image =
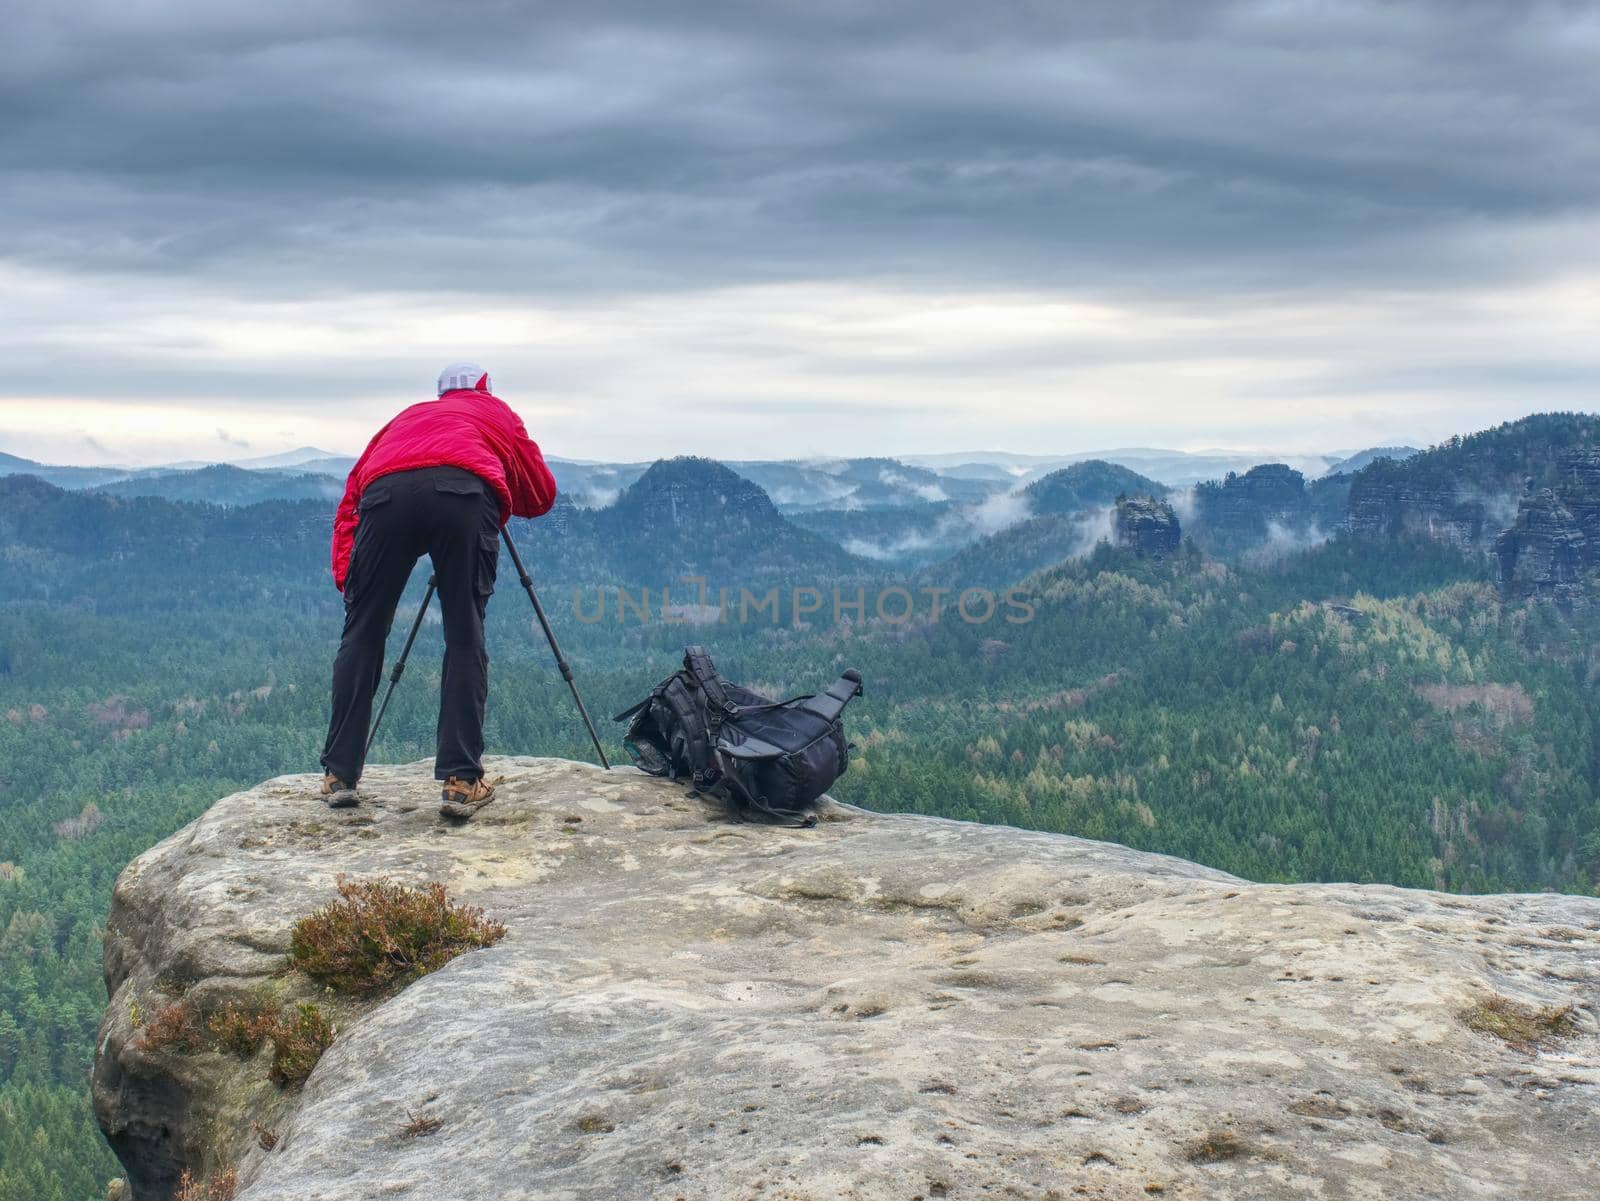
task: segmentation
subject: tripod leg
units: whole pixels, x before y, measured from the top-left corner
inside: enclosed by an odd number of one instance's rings
[[[531,577],[525,568],[506,527],[502,527],[501,534],[521,583],[533,606],[537,619],[550,646],[560,672],[570,689],[578,710],[603,767],[608,771],[610,766],[594,726],[576,686],[572,670],[563,655],[541,604],[534,589]]]
[[[366,754],[370,752],[395,689],[404,671],[408,657],[436,588],[436,578],[430,575],[424,598],[404,644],[402,651],[392,670],[388,689],[373,723],[366,746]]]

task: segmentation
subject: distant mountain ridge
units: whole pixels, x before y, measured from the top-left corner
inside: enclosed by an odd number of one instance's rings
[[[712,459],[685,457],[655,462],[612,506],[573,518],[575,530],[588,525],[602,544],[630,548],[625,563],[617,563],[618,579],[644,579],[672,585],[683,574],[715,575],[726,583],[742,576],[772,576],[811,572],[842,573],[865,565],[837,545],[789,521],[758,485]]]
[[[271,500],[243,505],[222,505],[203,499],[120,495],[113,489],[61,489],[33,476],[0,477],[0,594],[14,600],[73,604],[73,598],[97,592],[104,572],[115,571],[128,585],[112,594],[117,608],[147,609],[174,595],[173,563],[182,563],[184,603],[207,609],[228,605],[232,581],[246,574],[272,580],[281,593],[323,598],[330,590],[327,562],[333,500]],[[519,547],[543,583],[649,586],[658,599],[669,588],[676,602],[696,596],[682,577],[706,577],[711,588],[761,582],[806,585],[869,573],[872,565],[784,517],[757,486],[709,459],[680,459],[657,462],[609,509],[583,511],[562,498],[544,519],[511,522]],[[221,467],[172,474],[186,484],[213,478],[228,480],[236,469]],[[307,487],[327,486],[325,478],[301,476]]]
[[[1080,462],[1096,460],[1124,467],[1171,487],[1187,486],[1235,472],[1241,472],[1263,462],[1282,461],[1310,476],[1320,476],[1344,456],[1323,454],[1281,453],[1260,453],[1223,449],[1187,451],[1158,448],[1125,447],[1060,454],[1020,454],[1008,452],[982,452],[900,456],[903,462],[931,467],[944,473],[973,468],[1004,469],[1017,484],[1027,484],[1053,472]]]
[[[1418,448],[1406,446],[1387,446],[1371,448],[1356,453],[1332,463],[1323,474],[1329,476],[1340,474],[1353,474],[1381,458],[1389,458],[1400,462],[1421,453]]]
[[[1073,514],[1089,509],[1109,506],[1121,495],[1141,495],[1159,499],[1168,493],[1167,486],[1123,466],[1102,460],[1086,460],[1042,477],[1026,487],[1021,494],[1035,514]]]
[[[872,508],[950,501],[970,505],[1082,462],[1100,461],[1123,467],[1167,487],[1191,485],[1273,459],[1238,451],[1187,452],[1150,448],[1125,449],[1052,455],[1025,455],[1002,452],[959,452],[938,455],[784,460],[725,459],[734,470],[761,485],[783,511]],[[130,479],[145,479],[222,465],[253,471],[289,471],[295,474],[346,475],[355,458],[305,445],[289,452],[223,462],[194,460],[143,467],[85,467],[43,464],[15,455],[0,454],[0,475],[29,473],[65,487],[84,487]],[[603,508],[645,472],[650,461],[608,462],[549,455],[548,460],[562,490],[584,507]],[[1351,471],[1356,461],[1405,448],[1375,448],[1350,457],[1331,455],[1276,456],[1311,478],[1336,470]]]
[[[243,459],[230,460],[228,465],[248,470],[277,469],[301,466],[309,462],[336,459],[343,457],[332,452],[309,446],[303,446],[294,450],[277,454]]]
[[[1289,463],[1261,464],[1180,490],[1110,460],[1084,460],[1011,484],[980,464],[964,476],[885,458],[725,463],[690,457],[645,464],[582,464],[552,459],[564,493],[550,518],[516,527],[563,578],[586,581],[670,581],[682,573],[775,579],[813,572],[852,576],[895,568],[939,578],[1006,583],[1086,551],[1113,534],[1105,517],[1119,496],[1168,500],[1185,539],[1218,558],[1279,554],[1345,534],[1369,541],[1424,537],[1494,561],[1504,589],[1574,602],[1588,594],[1600,554],[1600,416],[1542,413],[1408,455],[1408,447],[1373,448],[1337,462],[1364,465],[1311,479]],[[220,465],[177,471],[52,467],[4,454],[0,474],[35,475],[51,484],[128,500],[152,496],[237,509],[269,501],[311,501],[322,523],[342,489],[343,462],[313,458],[288,469]],[[288,456],[323,453],[309,446]]]
[[[869,458],[823,460],[724,460],[727,467],[760,486],[781,510],[791,515],[810,511],[894,508],[946,501],[977,503],[1010,486],[1007,479],[948,476],[889,458]],[[648,470],[649,463],[583,463],[552,456],[548,461],[560,487],[583,508],[604,508]]]
[[[115,468],[50,465],[6,453],[0,452],[0,477],[15,475],[29,475],[60,487],[71,488],[83,488],[127,478],[132,474],[128,469]]]
[[[147,496],[184,501],[199,501],[229,508],[272,500],[319,500],[336,503],[343,494],[343,481],[324,474],[246,468],[225,464],[217,464],[196,469],[153,473],[96,486],[91,491],[126,497]]]

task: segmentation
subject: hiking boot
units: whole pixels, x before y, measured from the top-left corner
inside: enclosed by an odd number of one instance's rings
[[[323,801],[331,808],[344,808],[358,806],[358,796],[355,786],[347,783],[331,773],[325,773],[320,794]]]
[[[469,818],[493,799],[494,787],[486,779],[466,780],[451,776],[444,781],[441,792],[441,816],[458,819]]]

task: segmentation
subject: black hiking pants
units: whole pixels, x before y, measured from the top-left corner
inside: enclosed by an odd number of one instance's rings
[[[381,476],[369,485],[359,501],[359,520],[344,591],[345,615],[342,638],[334,667],[332,716],[321,762],[329,773],[352,785],[361,777],[374,697],[382,682],[385,646],[402,593],[417,561],[426,553],[431,559],[442,609],[445,645],[437,733],[435,777],[473,780],[482,777],[483,726],[488,682],[488,662],[483,627],[486,604],[494,588],[498,560],[500,515],[496,492],[477,475],[456,467],[433,467]]]

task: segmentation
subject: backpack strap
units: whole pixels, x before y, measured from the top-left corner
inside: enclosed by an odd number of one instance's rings
[[[613,717],[614,722],[623,722],[631,719],[646,709],[659,694],[660,690],[656,689],[641,701]]]
[[[686,647],[684,658],[685,670],[704,695],[707,721],[713,743],[719,733],[724,720],[738,714],[740,708],[729,701],[721,679],[705,646],[693,645]]]
[[[758,738],[746,736],[743,742],[733,745],[722,739],[717,740],[716,752],[736,760],[756,760],[781,758],[787,753],[780,747]]]
[[[829,687],[825,693],[804,700],[797,707],[813,713],[830,722],[837,720],[849,701],[863,694],[862,676],[854,669],[847,669],[835,683]]]
[[[721,779],[738,797],[744,804],[771,817],[787,823],[796,828],[814,828],[818,823],[818,816],[813,812],[794,811],[775,807],[751,791],[737,767],[724,762],[725,754],[733,759],[732,748],[719,744],[714,752],[721,771]]]

